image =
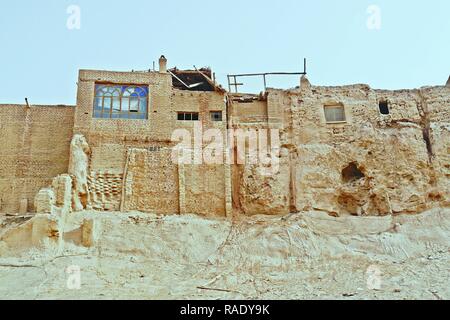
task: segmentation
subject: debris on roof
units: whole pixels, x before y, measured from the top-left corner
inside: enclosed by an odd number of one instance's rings
[[[213,80],[213,76],[212,72],[210,68],[204,68],[193,70],[181,70],[174,68],[167,71],[172,75],[173,85],[176,89],[194,91],[212,91],[225,92],[225,90]]]
[[[259,94],[245,94],[233,93],[229,94],[231,101],[239,103],[251,103],[255,101],[267,101],[267,93],[262,92]]]

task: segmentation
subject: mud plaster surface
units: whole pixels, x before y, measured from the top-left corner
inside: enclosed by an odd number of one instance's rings
[[[313,212],[281,217],[257,216],[243,220],[205,219],[194,215],[180,216],[161,216],[138,213],[104,213],[84,212],[72,214],[66,224],[63,248],[47,243],[44,248],[13,252],[3,251],[0,260],[0,299],[309,299],[450,299],[450,222],[448,209],[436,209],[420,215],[385,217],[354,217],[334,218],[323,213]],[[97,227],[98,239],[92,248],[83,248],[77,240],[78,225],[86,218],[93,218]],[[68,290],[66,268],[75,265],[81,268],[81,289]],[[380,271],[381,286],[379,290],[370,290],[368,268]]]

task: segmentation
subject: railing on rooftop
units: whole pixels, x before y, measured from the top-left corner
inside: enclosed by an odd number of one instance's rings
[[[227,75],[229,92],[231,93],[232,89],[233,86],[235,90],[234,94],[235,93],[239,93],[238,88],[239,87],[244,85],[244,83],[238,81],[239,78],[252,77],[262,77],[264,85],[264,91],[267,91],[267,78],[268,76],[277,75],[287,76],[294,75],[305,75],[307,74],[306,69],[307,62],[305,57],[304,62],[304,71],[302,72],[277,72],[259,73],[237,74],[233,74]]]

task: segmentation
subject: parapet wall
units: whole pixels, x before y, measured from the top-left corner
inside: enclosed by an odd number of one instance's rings
[[[21,212],[34,212],[34,197],[40,189],[49,185],[55,176],[67,172],[69,157],[69,147],[73,132],[73,118],[75,107],[71,106],[33,106],[29,107],[22,105],[0,105],[0,212],[12,213]]]

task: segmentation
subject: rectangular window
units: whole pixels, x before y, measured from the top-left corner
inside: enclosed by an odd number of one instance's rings
[[[345,122],[346,120],[345,114],[345,110],[343,105],[335,105],[331,106],[324,106],[325,118],[327,123],[341,122]]]
[[[178,114],[177,119],[180,121],[198,121],[199,119],[199,113],[193,112],[178,112]]]
[[[147,86],[125,85],[114,85],[96,84],[95,87],[94,112],[94,118],[113,119],[148,119],[149,90]]]
[[[211,117],[211,121],[216,122],[221,122],[222,120],[222,111],[211,111],[210,113]]]

